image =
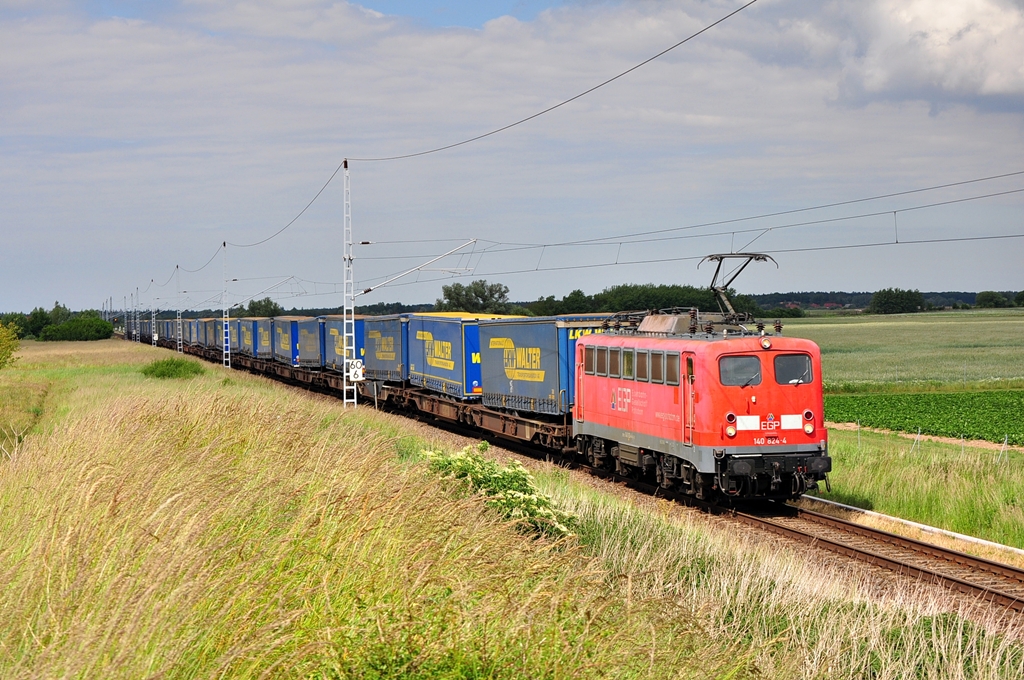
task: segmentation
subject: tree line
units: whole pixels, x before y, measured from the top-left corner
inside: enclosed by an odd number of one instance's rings
[[[113,324],[104,320],[98,310],[85,310],[75,313],[57,301],[52,310],[48,311],[41,307],[37,307],[27,314],[17,313],[0,314],[0,325],[6,328],[15,335],[17,339],[34,339],[46,341],[80,340],[84,341],[110,338],[113,333]]]
[[[513,302],[508,299],[509,288],[502,283],[492,283],[481,279],[465,285],[458,283],[442,286],[442,296],[433,304],[378,303],[355,308],[357,314],[376,315],[416,312],[443,311],[534,316],[591,313],[608,313],[631,310],[655,310],[676,307],[714,311],[719,309],[714,290],[689,285],[647,284],[620,284],[590,295],[577,288],[564,297],[546,296],[531,302]],[[19,339],[57,340],[93,340],[109,338],[113,333],[113,324],[103,320],[97,310],[74,312],[56,301],[51,311],[38,306],[28,314],[13,313],[0,314],[0,355]],[[906,314],[941,309],[917,290],[886,288],[871,294],[865,312],[876,314]],[[776,303],[783,295],[760,296],[742,295],[730,289],[728,295],[735,310],[766,318],[801,317],[806,313],[799,307],[765,309],[757,303],[758,297],[767,297]],[[1024,307],[1024,292],[982,291],[973,295],[975,308]],[[285,311],[277,302],[268,297],[252,301],[233,311],[233,317],[269,317],[285,315]],[[340,308],[292,309],[287,313],[298,315],[319,315],[342,313]],[[221,315],[217,309],[186,313],[187,318]],[[971,308],[967,303],[953,303],[953,308]],[[157,318],[169,318],[164,311]]]
[[[630,310],[653,310],[677,307],[714,311],[720,309],[714,290],[685,285],[625,284],[613,286],[590,296],[578,289],[559,299],[554,296],[541,297],[532,302],[511,302],[508,298],[509,287],[479,279],[467,285],[457,283],[441,287],[443,296],[434,305],[434,311],[463,311],[475,313],[514,314],[533,316],[610,312]],[[854,294],[868,313],[880,314],[911,313],[944,308],[930,302],[920,291],[886,288],[871,294]],[[748,312],[759,317],[802,317],[806,313],[799,307],[784,307],[766,308],[758,304],[758,296],[741,295],[730,289],[727,294],[737,312]],[[993,291],[983,291],[974,295],[974,307],[989,308],[1024,306],[1024,292],[1004,294]],[[961,303],[956,308],[971,308],[967,303]],[[783,297],[777,293],[769,298]],[[833,296],[847,294],[819,294]]]
[[[886,288],[874,293],[868,306],[865,311],[878,314],[911,313],[941,309],[945,307],[935,305],[930,301],[918,290],[905,290],[897,288]],[[1005,294],[995,291],[981,291],[974,296],[974,308],[1004,308],[1018,306],[1024,306],[1024,291]],[[964,303],[948,305],[957,309],[970,309],[971,305]]]
[[[718,310],[716,294],[709,288],[699,288],[687,285],[623,284],[610,287],[596,294],[588,295],[578,288],[560,299],[553,296],[542,297],[532,302],[511,302],[508,298],[509,288],[502,284],[478,280],[466,285],[458,283],[442,286],[443,297],[435,302],[434,311],[463,311],[475,313],[514,314],[533,316],[548,316],[564,314],[605,313],[632,310],[654,310],[676,307],[689,308],[694,307],[706,311]],[[733,306],[737,312],[764,313],[750,297],[729,290],[728,295]]]

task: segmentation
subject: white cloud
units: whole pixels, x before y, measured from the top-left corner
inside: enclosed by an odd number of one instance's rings
[[[200,265],[220,241],[258,239],[282,226],[310,199],[342,157],[382,156],[423,150],[487,131],[551,105],[644,59],[736,6],[730,2],[578,4],[545,11],[530,23],[503,16],[478,29],[433,29],[341,2],[184,2],[149,20],[85,17],[64,7],[0,20],[0,222],[13,247],[0,254],[0,285],[10,308],[27,308],[58,297],[78,307],[182,266]],[[1021,169],[1021,9],[1005,1],[975,0],[959,3],[761,3],[679,49],[579,101],[513,130],[452,152],[391,164],[353,163],[356,231],[376,240],[414,235],[542,242],[678,226]],[[860,251],[782,258],[783,270],[754,276],[748,288],[1012,287],[1010,249],[1004,245],[958,249],[955,265],[937,271],[933,259],[917,262],[912,250],[894,258]],[[335,185],[272,247],[230,254],[238,270],[338,281],[337,243],[340,198]],[[526,298],[633,280],[707,282],[686,263],[510,277],[513,295]],[[963,219],[1006,232],[1021,200],[906,218],[907,234],[962,231]],[[885,221],[832,228],[779,231],[757,241],[764,249],[844,242],[888,233]],[[689,254],[729,248],[732,236],[624,248],[628,251]],[[551,262],[531,252],[484,259],[478,273]],[[384,290],[376,299],[433,300],[440,284]],[[362,259],[359,278],[379,276],[408,264]],[[408,246],[401,254],[421,257],[441,247]],[[985,267],[961,266],[965,252]],[[90,260],[111,263],[98,274]]]

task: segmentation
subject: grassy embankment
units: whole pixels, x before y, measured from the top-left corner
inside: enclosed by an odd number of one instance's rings
[[[370,412],[343,413],[337,403],[215,367],[190,380],[157,380],[143,377],[140,367],[165,352],[113,341],[87,346],[27,346],[22,364],[0,376],[0,384],[32,380],[50,385],[35,430],[0,467],[0,675],[10,677],[208,677],[213,676],[420,677],[1019,677],[1024,671],[1024,648],[946,610],[948,604],[901,589],[880,593],[876,583],[766,541],[752,544],[665,503],[653,511],[571,482],[565,472],[546,472],[539,481],[577,519],[578,537],[556,542],[519,533],[482,504],[413,460],[425,443],[405,433],[405,422]]]
[[[1004,434],[1020,432],[1021,415],[1015,408],[1000,410],[999,404],[1014,404],[1024,383],[1024,309],[892,316],[834,317],[791,320],[784,331],[789,335],[809,338],[821,345],[826,386],[826,419],[833,412],[851,421],[850,413],[871,414],[863,419],[865,425],[958,437],[958,432],[990,434],[990,440],[1002,443]],[[830,430],[833,493],[821,496],[888,514],[1024,548],[1024,514],[1019,489],[1024,488],[1024,454],[1011,450],[999,457],[999,450],[924,440],[917,442],[896,435]],[[901,408],[889,403],[893,400],[907,401]]]
[[[669,617],[659,603],[616,598],[598,564],[573,546],[533,540],[504,524],[475,498],[452,494],[451,483],[396,459],[396,442],[419,448],[402,433],[403,422],[368,412],[344,415],[337,403],[215,367],[189,381],[144,378],[138,363],[167,353],[113,342],[87,346],[27,346],[26,357],[5,381],[34,375],[52,384],[37,430],[0,467],[0,674],[4,677],[147,677],[159,672],[174,677],[279,675],[325,677],[565,677],[594,674],[643,675],[651,668],[695,669],[698,659],[714,674],[748,676],[748,659],[731,639],[702,636],[691,617]],[[88,359],[73,358],[80,348],[90,352]]]

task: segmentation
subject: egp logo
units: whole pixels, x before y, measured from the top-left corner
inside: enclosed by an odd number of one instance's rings
[[[434,340],[431,332],[427,331],[417,331],[415,339],[424,341],[427,365],[451,371],[456,367],[452,358],[452,343],[447,341]]]
[[[503,349],[504,367],[505,375],[510,380],[516,380],[532,382],[544,382],[545,372],[541,367],[541,351],[539,347],[516,347],[513,340],[509,338],[490,338],[489,349]]]
[[[628,414],[631,401],[631,388],[624,388],[618,387],[613,389],[611,395],[611,406],[612,410],[616,410]]]

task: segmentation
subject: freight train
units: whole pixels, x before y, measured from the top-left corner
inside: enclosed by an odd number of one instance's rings
[[[503,438],[543,447],[550,459],[572,459],[704,499],[792,499],[818,486],[832,469],[824,423],[820,352],[814,342],[784,336],[777,321],[773,332],[743,316],[674,309],[651,312],[524,317],[455,313],[407,314],[357,318],[355,355],[363,361],[365,374],[346,376],[357,379],[361,398],[372,405],[464,425]],[[346,382],[342,316],[232,319],[227,328],[231,366],[320,390],[341,390]],[[225,331],[222,319],[182,320],[182,351],[220,363],[224,355]],[[142,322],[140,340],[173,348],[178,346],[178,321]]]

